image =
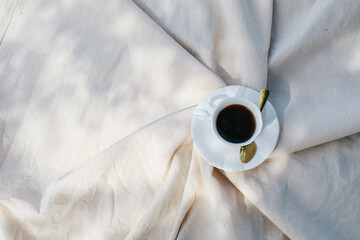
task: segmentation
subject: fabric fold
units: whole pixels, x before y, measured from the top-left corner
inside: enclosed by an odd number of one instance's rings
[[[0,49],[0,237],[7,239],[293,239],[355,239],[359,234],[359,173],[358,154],[359,134],[332,141],[360,131],[359,91],[359,15],[360,3],[348,0],[342,5],[336,1],[234,1],[164,1],[146,0],[74,1],[69,0],[28,2],[21,0],[1,2],[0,33],[4,32]],[[269,160],[253,170],[239,173],[230,173],[218,170],[207,163],[194,148],[190,131],[193,109],[208,93],[227,84],[239,84],[259,90],[267,86],[270,90],[270,100],[276,109],[281,126],[278,147]]]

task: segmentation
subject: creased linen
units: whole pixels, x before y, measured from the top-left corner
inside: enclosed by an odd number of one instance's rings
[[[276,107],[282,130],[277,149],[273,156],[283,153],[293,152],[356,133],[360,131],[359,111],[353,111],[359,107],[359,98],[356,93],[360,88],[359,73],[360,65],[359,54],[360,30],[359,26],[360,18],[359,12],[360,6],[359,1],[312,1],[300,2],[276,1],[272,3],[268,1],[246,1],[239,3],[235,1],[201,1],[197,4],[201,10],[193,11],[191,4],[182,3],[163,5],[162,1],[152,0],[145,1],[137,0],[138,4],[148,11],[159,24],[163,24],[180,44],[184,43],[193,55],[211,69],[228,84],[239,84],[258,89],[266,86],[271,90],[270,100]],[[195,22],[196,29],[191,35],[187,33],[187,25],[183,23]],[[207,36],[214,45],[206,45],[197,41],[203,36]],[[223,32],[217,33],[214,29],[219,28]]]
[[[135,1],[43,1],[31,2],[19,0],[0,2],[0,30],[2,41],[0,47],[0,237],[4,239],[292,239],[356,239],[359,234],[360,205],[358,150],[360,124],[360,97],[356,94],[360,88],[359,2],[355,1],[208,1]],[[271,92],[270,99],[278,114],[281,130],[278,146],[271,158],[254,170],[238,173],[220,171],[207,163],[194,148],[190,132],[191,117],[195,106],[210,91],[228,84],[237,84],[259,89],[267,86]]]

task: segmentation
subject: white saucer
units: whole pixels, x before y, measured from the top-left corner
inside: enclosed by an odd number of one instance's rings
[[[268,100],[262,112],[263,122],[263,128],[261,132],[254,142],[256,143],[257,149],[255,156],[249,163],[242,163],[239,158],[239,153],[240,147],[231,146],[224,143],[214,134],[210,122],[194,115],[192,119],[191,130],[195,146],[201,155],[212,165],[218,168],[229,171],[242,171],[251,169],[256,167],[265,161],[273,151],[277,143],[279,132],[279,124],[275,109]],[[200,109],[205,110],[211,114],[218,103],[225,97],[245,97],[257,105],[258,104],[259,94],[256,90],[241,86],[234,85],[216,89],[205,97],[198,105],[196,109]]]

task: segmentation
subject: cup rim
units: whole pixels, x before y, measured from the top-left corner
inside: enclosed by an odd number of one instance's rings
[[[213,111],[211,122],[212,122],[212,129],[215,135],[223,142],[229,145],[234,146],[244,146],[249,144],[255,140],[256,138],[260,133],[262,129],[263,122],[262,119],[262,115],[257,105],[256,105],[251,101],[246,98],[242,97],[230,97],[222,100]],[[253,115],[255,119],[256,125],[253,135],[248,140],[243,142],[237,143],[230,142],[221,137],[217,130],[216,125],[217,118],[219,113],[226,107],[235,104],[236,104],[245,106]]]

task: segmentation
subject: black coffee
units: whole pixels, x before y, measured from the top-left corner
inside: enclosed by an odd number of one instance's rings
[[[216,127],[219,134],[222,138],[229,142],[234,143],[239,143],[244,142],[251,138],[254,133],[256,127],[256,123],[255,118],[251,111],[249,109],[242,105],[237,104],[233,104],[226,107],[219,112],[216,122]]]

